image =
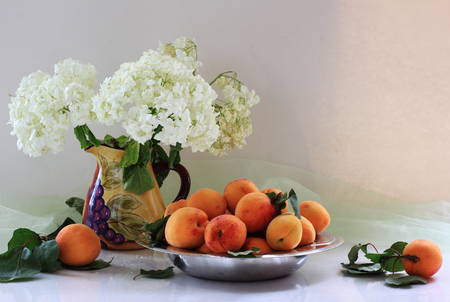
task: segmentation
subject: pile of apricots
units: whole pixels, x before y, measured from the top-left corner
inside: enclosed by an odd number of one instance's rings
[[[281,215],[267,193],[283,194],[280,190],[273,188],[267,188],[261,191],[253,182],[247,179],[238,179],[229,183],[225,188],[223,194],[211,189],[205,188],[199,190],[194,193],[186,200],[180,200],[168,205],[165,211],[165,216],[170,215],[165,226],[165,239],[171,247],[194,250],[201,253],[214,254],[222,254],[230,252],[248,251],[255,247],[260,249],[254,255],[261,255],[277,251],[287,251],[313,243],[317,234],[325,230],[330,222],[330,216],[326,209],[316,201],[304,201],[299,204],[301,220],[290,211],[288,203],[281,211]]]

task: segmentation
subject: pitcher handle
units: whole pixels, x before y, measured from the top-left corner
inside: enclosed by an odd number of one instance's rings
[[[187,199],[190,190],[191,184],[190,176],[187,170],[183,165],[179,164],[175,164],[173,168],[169,168],[169,162],[167,161],[164,161],[153,164],[152,165],[153,171],[155,175],[155,176],[162,172],[166,170],[171,170],[177,172],[180,177],[181,182],[179,191],[176,197],[173,202],[177,201],[181,199]]]

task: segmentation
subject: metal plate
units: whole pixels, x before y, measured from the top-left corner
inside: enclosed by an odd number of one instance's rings
[[[230,258],[225,255],[215,255],[199,253],[193,250],[175,248],[168,245],[158,244],[150,246],[150,241],[147,234],[142,234],[136,237],[136,242],[144,247],[167,254],[174,265],[184,272],[192,276],[213,280],[230,281],[249,281],[266,280],[285,276],[294,272],[300,268],[306,261],[308,256],[312,254],[323,252],[339,247],[344,241],[341,237],[327,233],[321,233],[317,235],[315,242],[309,245],[292,250],[275,252],[259,256],[255,258]]]

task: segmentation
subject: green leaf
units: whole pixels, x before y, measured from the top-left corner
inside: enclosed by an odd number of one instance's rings
[[[359,251],[365,248],[363,251],[367,252],[367,248],[366,250],[367,245],[359,244],[355,245],[350,249],[350,250],[348,254],[348,258],[350,263],[351,264],[355,263],[358,258]]]
[[[74,220],[68,217],[67,217],[61,226],[58,227],[57,230],[56,230],[46,237],[49,239],[55,239],[59,232],[61,230],[66,226],[72,224],[76,223],[75,222]]]
[[[138,160],[136,164],[140,166],[147,166],[147,165],[151,158],[150,143],[152,142],[148,141],[144,144],[145,145],[140,144],[139,151],[139,156]]]
[[[404,249],[408,243],[399,241],[400,242],[395,242],[390,248],[385,250],[384,253],[390,256],[382,262],[383,269],[390,272],[396,272],[403,271],[404,269],[402,259],[399,258],[402,254]]]
[[[106,134],[102,143],[112,148],[122,148],[124,144],[128,141],[129,137],[123,135],[118,138],[115,138],[108,134]]]
[[[176,146],[170,145],[169,158],[169,168],[173,168],[175,164],[179,164],[181,160],[180,155],[180,151],[183,149],[181,144],[177,142]]]
[[[82,126],[76,126],[74,129],[74,133],[76,137],[80,143],[82,149],[90,147],[94,145],[93,143],[89,142],[86,138],[86,136],[84,130]]]
[[[41,271],[41,266],[40,262],[32,252],[26,247],[20,246],[16,246],[4,254],[0,255],[0,282],[7,282],[18,279],[28,278],[33,276],[37,274]]]
[[[147,166],[139,167],[135,166],[133,167],[125,168],[123,177],[124,189],[135,193],[139,196],[149,190],[153,189],[154,185],[154,180],[152,174]]]
[[[57,271],[56,263],[57,263],[59,252],[59,246],[55,240],[48,240],[50,241],[45,241],[39,246],[34,249],[33,253],[39,261],[41,265],[41,272],[47,272],[52,273]]]
[[[84,206],[85,200],[77,197],[72,197],[68,199],[67,199],[65,203],[71,208],[73,208],[79,213],[82,215],[83,213]]]
[[[148,270],[148,271],[141,269],[140,271],[140,275],[143,276],[150,278],[153,278],[162,279],[170,277],[174,275],[173,268],[175,267],[171,266],[167,268],[162,270]],[[139,276],[139,275],[135,277],[135,278]]]
[[[90,142],[96,146],[97,147],[101,145],[101,141],[99,141],[91,131],[85,123],[82,127],[83,127],[84,132],[88,137]]]
[[[290,205],[291,208],[295,214],[295,216],[299,219],[301,219],[301,215],[298,200],[295,192],[292,188],[289,193],[289,197],[288,198]]]
[[[157,220],[152,223],[144,225],[143,228],[148,231],[150,236],[151,240],[156,241],[162,242],[164,240],[163,233],[160,234],[161,230],[165,229],[165,226],[170,216],[171,215],[168,215]]]
[[[257,247],[253,247],[249,250],[245,251],[231,252],[233,251],[227,251],[228,253],[228,257],[231,258],[253,258],[257,257],[252,253],[256,253],[260,252],[260,249]]]
[[[139,157],[139,151],[140,145],[137,141],[133,140],[130,140],[125,146],[125,152],[122,157],[120,162],[117,166],[125,168],[135,165],[138,161]]]
[[[22,246],[23,245],[25,246],[32,252],[34,248],[42,243],[42,239],[41,241],[39,234],[35,232],[25,228],[19,228],[14,231],[12,237],[8,243],[8,251],[18,246]]]
[[[155,163],[163,161],[169,161],[169,157],[165,151],[161,146],[157,144],[153,144],[152,153],[152,163]]]
[[[95,260],[89,264],[88,264],[84,266],[80,266],[76,267],[72,266],[62,263],[62,267],[66,269],[73,270],[95,270],[102,269],[108,267],[113,260],[115,258],[112,258],[109,262],[103,261],[105,260],[99,259]]]
[[[384,273],[380,264],[378,263],[369,263],[355,264],[357,263],[347,264],[341,263],[342,267],[347,269],[349,273],[356,274],[375,274]]]
[[[369,253],[365,254],[365,257],[375,263],[383,263],[389,258],[390,254],[386,253]]]
[[[94,135],[86,124],[82,125],[79,125],[74,128],[74,133],[77,138],[80,142],[81,148],[86,148],[90,147],[94,145],[100,147],[101,143]],[[88,138],[85,137],[87,136]]]
[[[283,210],[286,206],[286,201],[288,200],[288,196],[287,193],[282,194],[282,193],[277,194],[273,192],[268,192],[270,193],[265,193],[270,199],[271,204],[274,204],[277,210],[277,214],[280,215],[282,214],[282,208]]]
[[[427,279],[423,277],[414,275],[410,275],[395,276],[392,274],[385,279],[386,283],[391,285],[398,286],[402,286],[412,284],[416,284],[420,283],[425,284],[427,283]]]

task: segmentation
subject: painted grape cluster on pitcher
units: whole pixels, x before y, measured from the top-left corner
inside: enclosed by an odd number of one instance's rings
[[[86,224],[94,230],[96,234],[115,245],[123,244],[127,240],[133,240],[139,233],[139,229],[146,223],[144,219],[133,211],[142,205],[137,199],[130,195],[124,194],[117,194],[112,196],[107,200],[104,199],[105,190],[108,191],[122,185],[120,174],[124,170],[117,165],[119,164],[113,161],[109,162],[104,156],[98,154],[100,168],[97,180],[90,193],[89,206]],[[102,241],[103,248],[107,245]]]

